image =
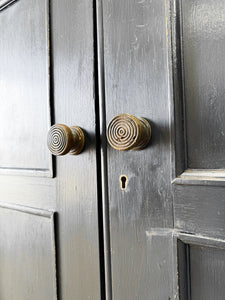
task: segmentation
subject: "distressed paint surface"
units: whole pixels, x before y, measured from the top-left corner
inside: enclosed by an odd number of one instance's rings
[[[181,299],[222,299],[224,294],[221,274],[225,271],[222,263],[224,252],[225,215],[224,208],[225,193],[224,186],[224,139],[223,134],[224,128],[224,58],[224,2],[220,0],[213,1],[209,0],[198,1],[176,0],[171,2],[172,24],[172,68],[173,72],[172,95],[174,99],[174,108],[172,103],[172,124],[175,128],[175,145],[172,156],[173,167],[174,221],[174,228],[191,236],[179,249],[180,295]]]
[[[1,144],[0,148],[1,158],[0,166],[20,169],[17,173],[10,171],[7,176],[2,172],[0,176],[0,203],[30,207],[37,209],[55,211],[55,227],[58,299],[100,300],[101,296],[100,266],[99,257],[97,174],[95,129],[94,63],[93,36],[93,1],[86,0],[75,1],[20,0],[0,11],[1,28],[0,32],[1,66],[0,73],[1,101]],[[51,283],[54,274],[49,267],[52,253],[48,250],[52,244],[46,222],[42,222],[33,214],[18,213],[12,212],[10,207],[9,212],[1,211],[0,234],[1,238],[0,253],[1,264],[0,279],[0,300],[24,299],[55,300]],[[54,166],[53,178],[43,178],[39,170],[48,168],[49,152],[47,146],[47,133],[50,126],[49,108],[52,114],[52,123],[62,123],[70,126],[78,124],[85,130],[86,142],[85,151],[77,157],[72,155],[56,158]],[[21,168],[32,169],[30,174],[19,172]],[[47,100],[50,93],[50,106]],[[48,88],[50,78],[50,91]]]
[[[155,227],[160,228],[173,227],[170,176],[170,169],[163,166],[170,166],[169,108],[167,50],[167,35],[165,5],[165,1],[137,1],[131,0],[119,1],[103,1],[104,54],[105,76],[105,89],[106,123],[108,124],[112,118],[121,113],[127,113],[146,118],[150,122],[152,129],[152,138],[148,147],[140,151],[116,151],[108,145],[107,149],[108,161],[108,176],[110,227],[112,279],[112,291],[113,299],[150,299],[159,299],[172,297],[172,279],[167,278],[168,282],[164,290],[160,289],[164,276],[171,266],[171,262],[167,261],[161,271],[154,279],[154,270],[158,267],[154,265],[154,259],[163,259],[165,252],[160,252],[157,258],[156,248],[163,246],[164,240],[159,238],[153,246],[145,232]],[[128,181],[126,189],[121,189],[119,182],[120,178],[124,173],[127,177]]]

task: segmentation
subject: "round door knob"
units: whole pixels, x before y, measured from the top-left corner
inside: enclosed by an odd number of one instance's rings
[[[151,127],[149,123],[146,119],[140,117],[136,117],[132,115],[123,113],[117,116],[112,119],[108,126],[107,135],[108,141],[111,146],[115,149],[124,151],[129,150],[141,150],[147,146],[151,138]]]
[[[47,144],[50,151],[53,155],[64,155],[68,153],[69,152],[73,155],[77,155],[83,150],[85,142],[85,137],[83,132],[81,128],[76,126],[69,127],[63,124],[54,124],[50,129],[48,133],[47,140]]]

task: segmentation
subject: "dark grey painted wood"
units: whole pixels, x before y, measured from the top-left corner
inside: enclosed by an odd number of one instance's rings
[[[173,59],[172,63],[177,65],[173,68],[174,90],[173,94],[175,103],[174,110],[175,132],[175,155],[174,168],[175,184],[180,184],[185,186],[174,186],[174,200],[175,224],[177,228],[190,232],[209,234],[213,236],[222,236],[224,231],[223,210],[223,199],[224,189],[215,186],[224,186],[224,173],[222,161],[224,156],[221,151],[223,144],[222,132],[215,122],[224,118],[223,101],[223,78],[220,68],[223,62],[221,49],[223,41],[221,35],[221,27],[224,27],[220,9],[223,5],[222,1],[213,1],[200,2],[192,1],[173,1],[172,10]],[[191,166],[199,169],[188,169],[190,159],[196,162]],[[182,140],[181,135],[186,135],[186,140],[183,144],[183,151],[181,151]],[[207,24],[208,34],[201,34],[206,32],[203,24]],[[176,55],[183,64],[176,64]],[[180,106],[183,94],[183,113]],[[212,72],[206,72],[210,64]],[[215,78],[217,86],[212,87]],[[217,15],[212,14],[212,7]],[[184,127],[181,123],[183,114]],[[215,103],[212,108],[212,98]],[[223,127],[223,120],[219,125]],[[198,167],[197,160],[201,161]],[[176,75],[181,74],[181,79]],[[181,88],[181,92],[175,92]],[[180,79],[181,85],[177,84]],[[185,163],[182,162],[181,155]]]
[[[159,229],[155,228],[149,231],[146,231],[147,242],[146,245],[148,249],[146,264],[145,268],[150,270],[148,271],[150,275],[147,279],[141,273],[140,277],[137,277],[137,281],[141,282],[139,290],[136,290],[131,299],[149,299],[153,300],[164,299],[178,299],[177,272],[177,240],[174,236],[174,232],[172,230],[164,229]],[[149,295],[148,297],[141,291],[146,289],[145,285],[148,281]],[[146,260],[142,255],[139,259],[139,264]]]
[[[225,121],[224,116],[225,112],[224,99],[225,54],[223,50],[225,45],[224,37],[225,23],[224,0],[209,0],[205,1],[199,0],[192,0],[190,1],[182,1],[183,52],[184,74],[184,89],[186,112],[186,124],[188,163],[188,168],[207,169],[225,169],[225,163],[224,150],[225,144]]]
[[[191,234],[178,234],[178,238],[182,240],[178,244],[178,272],[180,295],[180,299],[224,299],[224,284],[222,279],[224,270],[223,262],[224,256],[224,230],[225,226],[224,217],[224,159],[222,151],[224,144],[223,132],[224,128],[224,94],[223,73],[224,57],[223,52],[224,4],[221,0],[213,1],[207,0],[201,1],[173,0],[171,4],[171,23],[172,47],[170,52],[172,59],[171,63],[172,77],[171,106],[171,122],[174,139],[172,149],[174,208],[174,225],[177,230]]]
[[[180,132],[176,131],[176,169],[179,175],[185,169],[224,169],[223,149],[224,143],[223,133],[225,124],[222,115],[224,114],[223,97],[223,67],[224,57],[222,49],[223,47],[223,36],[220,32],[225,25],[223,15],[223,1],[184,1],[174,0],[171,5],[172,17],[172,35],[173,49],[172,53],[173,59],[173,95],[175,99],[175,119],[176,125]],[[182,165],[184,169],[180,170]]]
[[[185,186],[174,186],[174,195],[175,193],[174,202],[175,227],[183,231],[188,232],[203,234],[207,236],[214,237],[218,237],[223,238],[225,233],[225,211],[224,207],[225,203],[225,192],[223,187],[199,186]]]
[[[220,32],[221,23],[221,19],[218,14],[219,25],[217,29],[213,27],[214,20],[212,15],[206,13],[208,7],[212,6],[212,2],[206,5],[195,2],[188,2],[177,0],[171,2],[171,17],[172,47],[171,51],[172,63],[171,65],[172,73],[171,95],[174,100],[174,106],[171,102],[172,122],[172,131],[175,137],[175,146],[173,159],[175,162],[175,167],[173,171],[173,183],[178,184],[210,185],[219,186],[224,186],[224,172],[221,160],[223,156],[220,143],[223,143],[222,132],[215,124],[216,120],[222,118],[217,115],[223,115],[223,99],[220,95],[224,85],[216,78],[216,84],[214,91],[219,92],[215,97],[214,109],[208,104],[207,99],[211,99],[212,93],[211,84],[215,78],[210,79],[213,73],[205,72],[207,76],[204,77],[204,68],[211,64],[214,71],[218,69],[217,78],[221,75],[219,71],[219,67],[216,69],[214,65],[218,62],[216,58],[221,54],[220,49],[222,49],[222,40],[211,34],[202,35],[197,31],[202,29],[200,25],[196,30],[196,23],[190,24],[190,20],[196,19],[196,22],[208,22],[208,27],[212,26],[214,31]],[[194,151],[201,161],[200,166],[189,165],[189,155],[193,156]],[[200,65],[195,64],[194,71],[199,76],[199,80],[194,80],[192,76],[191,63],[195,56]],[[206,111],[210,111],[210,118],[202,120],[200,116],[207,115]],[[210,130],[207,126],[211,126],[211,132],[218,131],[212,140]],[[216,47],[212,49],[212,53],[209,54],[211,47],[214,38]],[[198,53],[198,49],[205,49],[204,55]],[[197,95],[195,93],[201,93],[198,99],[189,96]],[[193,107],[192,103],[198,104],[195,109],[191,110],[188,108]],[[192,125],[193,135],[187,133]],[[219,7],[221,6],[219,1],[214,4]],[[208,64],[203,64],[202,59],[206,60]],[[195,145],[194,141],[195,138],[199,139]],[[201,92],[205,84],[207,85],[203,92]],[[210,62],[207,58],[207,55],[211,57]],[[201,55],[201,61],[197,56]],[[206,166],[202,166],[205,160]],[[210,84],[206,84],[207,79]],[[203,125],[205,121],[208,125]],[[220,122],[220,127],[224,125]],[[190,49],[195,48],[194,52]],[[209,162],[206,162],[206,156],[207,158]],[[191,146],[194,150],[189,149]],[[218,32],[217,36],[221,36]],[[176,129],[174,132],[174,124]],[[205,154],[201,153],[205,150]],[[205,7],[201,8],[202,4]],[[195,85],[192,88],[191,84]],[[214,162],[216,163],[213,167]]]
[[[0,12],[0,25],[1,29],[0,36],[0,66],[0,96],[1,100],[0,121],[1,130],[0,135],[1,144],[0,149],[0,173],[22,173],[41,176],[45,175],[50,176],[52,173],[51,158],[47,148],[46,150],[46,131],[50,123],[49,96],[49,73],[48,28],[49,4],[48,0],[34,1],[22,0]]]
[[[177,248],[178,268],[178,283],[179,295],[180,299],[184,300],[188,300],[190,299],[190,295],[189,276],[189,249],[188,245],[184,244],[182,241],[178,240],[177,243]]]
[[[49,209],[56,210],[56,203],[57,183],[55,179],[54,180],[47,178],[38,178],[34,177],[14,176],[8,176],[0,175],[0,181],[1,201],[5,201],[12,204],[14,203],[18,203],[21,205],[33,207],[39,207],[43,209]]]
[[[174,1],[161,1],[103,1],[104,55],[104,68],[106,116],[107,123],[116,115],[124,112],[148,118],[153,126],[153,140],[146,150],[139,152],[119,152],[108,147],[107,175],[110,222],[111,261],[112,269],[112,299],[164,299],[164,296],[177,298],[176,288],[170,289],[166,283],[168,279],[168,268],[171,272],[178,259],[178,278],[173,277],[174,285],[180,281],[181,299],[191,299],[191,290],[187,285],[192,275],[189,270],[190,249],[182,242],[178,242],[178,258],[175,248],[168,248],[168,258],[173,250],[173,260],[159,275],[154,267],[154,261],[163,261],[162,247],[166,248],[161,235],[157,237],[158,243],[154,251],[146,251],[146,232],[150,232],[155,227],[172,227],[170,178],[172,172],[174,200],[174,218],[175,226],[178,230],[206,236],[201,242],[205,248],[211,238],[224,237],[224,177],[222,169],[224,160],[222,150],[224,145],[223,128],[224,109],[223,104],[223,70],[224,56],[221,51],[223,44],[223,36],[221,32],[224,22],[222,7],[222,1]],[[121,175],[126,175],[128,179],[127,189],[121,192],[119,179]],[[152,288],[153,281],[156,286],[163,286],[161,290]],[[168,117],[169,109],[172,114],[170,125]],[[202,295],[196,284],[196,295]],[[206,267],[208,258],[202,264],[202,269]],[[224,296],[221,289],[216,298]],[[169,69],[167,69],[167,52],[169,56]],[[211,263],[211,273],[217,270]],[[168,93],[170,93],[171,102],[168,106]],[[166,19],[170,21],[170,25],[166,27]],[[165,274],[164,284],[161,274]],[[170,145],[170,133],[171,139],[174,144]],[[168,82],[167,75],[171,75]],[[150,250],[155,247],[151,244]]]
[[[194,152],[190,152],[189,146],[193,145],[194,148],[199,150],[198,158],[205,166],[199,166],[205,169],[181,170],[182,174],[175,172],[177,177],[173,182],[186,186],[174,186],[174,207],[175,225],[178,229],[190,232],[208,235],[212,237],[223,237],[224,233],[224,188],[215,186],[224,186],[224,170],[212,170],[209,168],[223,168],[221,161],[222,157],[220,153],[224,138],[213,135],[217,142],[209,137],[219,129],[215,124],[220,118],[224,119],[223,102],[221,95],[223,88],[221,73],[219,71],[221,62],[216,61],[218,56],[222,55],[220,50],[222,41],[220,37],[221,27],[224,24],[220,17],[222,1],[205,1],[204,4],[194,1],[181,1],[182,5],[182,14],[181,11],[181,6],[179,1],[175,1],[176,5],[175,16],[180,27],[176,25],[178,38],[172,42],[179,44],[182,39],[183,48],[184,73],[188,72],[186,77],[183,73],[183,79],[186,93],[184,98],[183,115],[186,110],[186,124],[182,130],[181,122],[176,122],[176,150],[180,141],[179,138],[182,134],[183,129],[185,134],[185,127],[192,126],[196,126],[192,130],[193,136],[187,134],[186,141],[188,154],[193,156]],[[212,89],[211,83],[207,85],[205,81],[210,81],[212,74],[218,74],[217,87]],[[177,121],[181,112],[176,110],[178,104],[180,100],[174,93],[175,99],[175,120]],[[218,93],[215,97],[214,109],[210,109],[211,104],[203,99],[212,99],[212,95],[216,90]],[[194,89],[190,84],[201,87],[208,86],[195,101],[196,92],[200,93],[203,90],[199,88]],[[207,24],[208,35],[199,33],[203,29],[199,24]],[[210,7],[216,8],[218,22],[215,22],[215,16],[211,14]],[[176,151],[175,162],[179,166],[180,152]],[[208,110],[215,120],[207,117],[201,118]],[[200,77],[191,77],[191,67]],[[211,63],[213,72],[208,72],[203,68],[208,68]],[[195,102],[197,106],[190,111],[187,110]],[[212,145],[218,147],[213,150],[206,145]],[[201,59],[198,59],[200,48],[202,53]],[[207,161],[206,156],[210,157],[210,165]],[[198,143],[192,139],[199,137]],[[194,117],[195,121],[191,122],[189,119]],[[199,65],[197,63],[193,64],[193,60],[198,61]],[[175,83],[177,81],[175,72],[174,74]],[[185,150],[182,154],[185,161]],[[211,60],[206,59],[210,55]],[[201,151],[205,150],[205,156]],[[201,63],[204,58],[205,64]],[[196,20],[194,23],[189,20]],[[187,169],[189,162],[186,162]],[[216,64],[219,68],[214,68]],[[220,125],[223,126],[223,120]],[[200,152],[200,143],[202,149]],[[181,26],[182,30],[178,31]],[[208,128],[206,133],[205,128]],[[209,29],[211,25],[211,32]]]
[[[101,173],[102,205],[103,242],[104,252],[104,261],[105,295],[105,300],[112,300],[112,291],[111,262],[110,231],[109,209],[108,186],[108,178],[107,155],[107,133],[106,114],[105,91],[105,76],[104,53],[104,39],[103,16],[103,4],[102,0],[97,0],[95,8],[96,10],[96,31],[97,53],[96,58],[98,75],[97,79],[98,87],[98,95],[99,117],[99,122],[100,148],[99,163],[101,166]]]
[[[191,291],[191,299],[194,300],[217,299],[223,299],[225,292],[225,279],[224,275],[225,267],[225,251],[220,249],[211,248],[195,246],[196,245],[190,245],[190,269]]]
[[[192,244],[205,247],[211,247],[225,250],[225,243],[224,239],[220,239],[215,237],[206,237],[202,235],[193,234],[183,233],[185,232],[180,232],[176,230],[174,230],[174,236],[178,238],[178,240],[179,240],[186,244]]]
[[[186,143],[185,131],[186,125],[184,121],[185,106],[183,104],[183,88],[184,84],[183,80],[182,55],[182,35],[180,0],[175,0],[174,1],[170,1],[167,10],[169,16],[168,37],[169,42],[168,45],[168,59],[170,68],[169,69],[170,102],[171,134],[171,159],[173,164],[172,171],[172,175],[173,179],[180,175],[185,170],[187,166],[187,162]]]
[[[53,212],[44,211],[20,206],[5,206],[0,203],[0,226],[1,230],[0,241],[0,298],[5,299],[16,300],[21,299],[28,300],[32,299],[37,300],[44,299],[57,300],[56,289],[55,247]]]
[[[59,279],[60,297],[65,300],[84,299],[100,299],[99,245],[98,240],[98,213],[97,190],[96,154],[95,141],[95,114],[94,77],[93,24],[93,2],[88,0],[68,1],[57,0],[52,2],[52,21],[53,33],[52,38],[54,73],[55,122],[70,125],[77,125],[84,129],[86,140],[85,150],[78,156],[57,157],[56,161],[57,187],[57,198],[56,203],[58,215],[59,259]]]
[[[171,297],[171,290],[167,284],[162,292],[151,287],[154,281],[154,270],[150,266],[153,262],[146,232],[155,227],[164,228],[173,227],[171,203],[170,169],[163,166],[169,166],[170,160],[169,115],[168,86],[167,47],[166,24],[166,14],[165,1],[132,1],[128,0],[122,1],[103,1],[104,54],[106,119],[108,123],[116,115],[122,113],[128,113],[147,118],[151,123],[153,132],[152,141],[147,149],[140,151],[120,152],[108,147],[108,174],[111,252],[112,276],[112,291],[113,299],[161,299],[160,293],[168,298]],[[122,191],[120,187],[120,175],[126,175],[128,179],[127,189]],[[156,280],[158,288],[163,282],[163,271]],[[164,252],[159,252],[158,260],[163,259]]]
[[[223,64],[217,61],[217,57],[223,59],[221,50],[222,40],[218,34],[224,26],[223,13],[219,11],[223,0],[175,1],[154,0],[150,1],[118,0],[97,2],[97,20],[93,20],[93,2],[88,0],[68,1],[54,0],[51,4],[50,49],[47,45],[48,37],[48,2],[19,0],[6,8],[8,2],[0,1],[2,9],[0,16],[9,16],[13,20],[7,30],[17,22],[21,7],[28,10],[38,24],[36,40],[32,40],[31,28],[25,27],[29,14],[20,23],[24,36],[16,40],[15,47],[19,51],[22,46],[29,59],[24,67],[19,59],[25,60],[26,54],[17,60],[19,66],[30,70],[32,63],[38,56],[46,68],[42,67],[44,76],[29,88],[48,93],[47,87],[49,83],[47,55],[50,50],[51,107],[55,122],[82,126],[86,135],[86,149],[80,156],[57,157],[55,178],[41,178],[39,170],[49,170],[43,164],[38,147],[45,149],[41,140],[31,134],[27,146],[32,156],[27,156],[24,163],[11,154],[20,148],[20,143],[6,152],[15,160],[12,168],[31,169],[35,177],[22,176],[22,172],[2,174],[0,180],[0,201],[4,207],[1,219],[1,249],[2,261],[9,254],[11,266],[2,263],[6,278],[0,271],[1,299],[10,300],[16,297],[10,293],[13,279],[14,291],[26,300],[24,285],[17,278],[25,281],[32,261],[23,264],[20,272],[10,275],[13,268],[21,266],[22,258],[14,263],[15,256],[22,257],[24,248],[34,252],[35,270],[41,273],[55,259],[52,251],[46,252],[45,243],[49,250],[53,245],[52,224],[42,225],[47,211],[56,211],[56,245],[58,292],[58,299],[101,299],[99,255],[97,174],[96,155],[95,83],[93,23],[97,21],[97,50],[100,108],[100,129],[102,136],[101,162],[106,272],[106,298],[130,300],[135,299],[146,300],[178,299],[178,281],[181,299],[206,299],[208,294],[215,299],[224,295],[224,282],[219,279],[224,272],[224,189],[217,181],[224,183],[223,173],[206,168],[220,168],[224,160],[218,145],[223,146],[222,130],[217,123],[224,115],[222,103]],[[105,125],[116,115],[124,112],[147,118],[152,125],[153,135],[149,147],[142,151],[119,152],[106,146]],[[26,117],[33,113],[34,103],[30,108],[22,97],[21,107],[16,103],[6,114],[2,114],[3,142],[8,143],[7,126],[12,130],[15,120],[11,116],[22,108],[28,113],[17,119],[18,128],[26,129]],[[52,287],[27,293],[34,299],[52,299],[55,289],[52,270],[35,281],[34,276],[29,277],[32,286],[40,286],[43,282]],[[40,128],[46,132],[40,138],[45,140],[49,123],[48,94],[41,106],[41,117],[32,119],[32,133]],[[11,46],[11,35],[5,35],[0,44],[10,64],[18,52]],[[41,55],[35,47],[30,47],[30,42],[37,43],[39,38],[43,41]],[[121,191],[120,175],[126,175],[128,179],[127,188]],[[174,220],[172,203],[171,182],[181,184],[173,186],[174,200]],[[24,71],[19,78],[25,87],[28,83]],[[208,70],[207,63],[212,64],[216,82]],[[213,99],[215,106],[208,106],[204,99]],[[206,52],[199,58],[201,46],[206,45]],[[29,6],[34,2],[40,9],[33,11]],[[10,83],[8,79],[3,88],[10,91]],[[199,76],[191,77],[193,67]],[[179,234],[181,230],[192,234]],[[188,171],[187,167],[200,168]],[[205,80],[216,86],[206,85]],[[192,150],[198,145],[199,152]],[[207,62],[211,49],[213,54]],[[216,47],[211,47],[212,38]],[[0,72],[1,83],[4,71]],[[199,65],[192,62],[197,58]],[[176,231],[172,230],[174,221]],[[20,240],[15,246],[17,236]],[[205,129],[210,131],[207,137]],[[212,132],[216,132],[211,141]],[[31,77],[39,74],[38,70]],[[190,24],[189,17],[194,20]],[[29,247],[24,246],[24,240]],[[43,266],[46,257],[47,263]]]
[[[0,12],[0,22],[4,22],[0,32],[0,43],[1,55],[4,59],[4,66],[0,72],[1,92],[4,91],[4,97],[1,97],[1,145],[0,149],[10,157],[4,161],[6,167],[26,169],[26,173],[22,172],[10,172],[6,175],[1,174],[0,187],[0,202],[7,205],[9,213],[2,212],[0,234],[2,240],[0,255],[5,261],[0,267],[1,300],[22,299],[38,299],[53,300],[53,281],[49,266],[52,253],[48,250],[52,244],[49,233],[50,227],[37,220],[43,219],[33,214],[27,214],[13,210],[14,205],[33,207],[35,209],[56,211],[56,243],[58,299],[75,300],[90,299],[97,300],[101,299],[100,290],[97,177],[96,161],[94,75],[93,26],[93,2],[88,0],[76,1],[34,1],[20,0]],[[86,143],[84,152],[78,156],[65,156],[56,159],[54,178],[43,178],[39,171],[48,168],[49,155],[46,142],[48,128],[50,124],[49,110],[56,121],[69,125],[77,125],[85,129]],[[48,101],[49,85],[48,70],[49,66],[48,55],[50,49],[51,108]],[[27,169],[32,169],[32,174],[38,177],[28,177]],[[31,291],[25,290],[28,286],[36,288]],[[18,271],[11,276],[14,266]],[[34,262],[34,271],[30,272],[32,264]],[[48,15],[49,3],[51,20]],[[7,265],[6,256],[10,258]],[[19,137],[15,136],[19,130]],[[25,156],[24,160],[19,158]],[[10,146],[13,140],[13,147]],[[29,280],[30,285],[25,281]]]
[[[177,254],[178,258],[177,265],[178,277],[179,299],[223,299],[224,293],[224,255],[225,243],[223,239],[209,238],[198,235],[186,234],[174,231],[174,241],[177,245]]]

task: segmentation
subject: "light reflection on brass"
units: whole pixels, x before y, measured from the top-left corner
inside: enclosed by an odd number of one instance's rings
[[[48,133],[47,142],[48,147],[50,151],[53,155],[64,155],[68,153],[72,154],[73,155],[77,155],[83,150],[85,142],[85,137],[83,132],[81,128],[76,126],[69,127],[63,124],[54,124],[50,129]]]
[[[136,117],[132,115],[123,113],[117,116],[112,119],[108,126],[107,134],[108,142],[114,149],[123,151],[130,150],[141,150],[147,146],[151,138],[151,127],[149,123],[146,119],[140,117]]]

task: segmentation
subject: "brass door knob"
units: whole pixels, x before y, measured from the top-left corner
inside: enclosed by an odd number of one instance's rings
[[[108,126],[107,133],[107,138],[109,143],[114,149],[123,151],[130,150],[141,150],[147,146],[151,138],[151,127],[149,123],[146,119],[140,117],[136,117],[132,115],[123,113],[117,116],[112,119]]]
[[[63,124],[54,124],[50,129],[48,133],[47,140],[47,144],[50,151],[53,155],[64,155],[70,152],[70,154],[75,155],[77,155],[83,150],[85,142],[85,137],[83,132],[81,128],[76,126],[69,127]]]

